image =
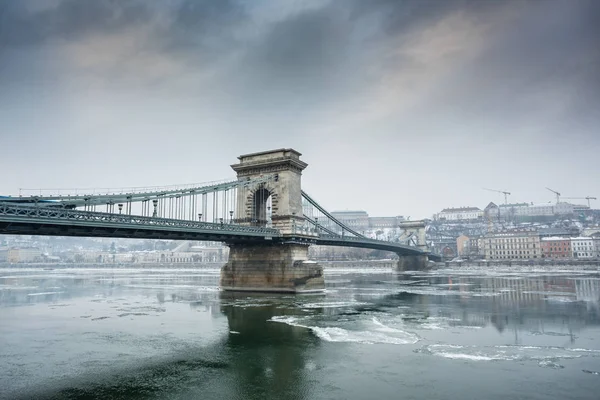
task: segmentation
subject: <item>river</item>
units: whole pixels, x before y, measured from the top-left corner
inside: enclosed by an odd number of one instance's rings
[[[519,270],[514,268],[436,270],[431,272],[397,273],[387,268],[326,268],[326,293],[309,295],[260,295],[224,293],[218,290],[218,269],[0,269],[0,399],[442,399],[598,399],[600,386],[600,275],[596,272],[560,268]]]

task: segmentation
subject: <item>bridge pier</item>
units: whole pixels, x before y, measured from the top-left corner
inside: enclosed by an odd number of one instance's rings
[[[232,291],[276,292],[303,293],[324,291],[324,279],[322,267],[314,261],[308,261],[308,245],[303,244],[289,243],[280,244],[273,243],[271,244],[230,244],[229,260],[226,265],[222,267],[221,272],[220,285],[223,290]]]
[[[408,271],[423,270],[427,269],[428,265],[428,255],[399,255],[399,261],[398,259],[397,269],[400,271]]]

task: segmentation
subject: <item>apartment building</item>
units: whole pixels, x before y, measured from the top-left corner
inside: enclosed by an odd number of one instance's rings
[[[515,230],[496,233],[489,233],[484,236],[482,240],[483,250],[486,259],[495,260],[532,259],[542,258],[542,254],[539,236],[536,231],[530,230]]]
[[[569,237],[551,236],[553,237],[542,237],[540,240],[540,244],[542,252],[542,258],[550,258],[554,259],[569,258],[572,256],[571,245],[571,241]]]
[[[596,251],[593,238],[591,237],[574,237],[570,239],[571,243],[572,257],[576,259],[591,259],[596,257]]]

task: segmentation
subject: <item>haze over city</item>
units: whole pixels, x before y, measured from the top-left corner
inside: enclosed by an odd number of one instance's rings
[[[555,202],[546,185],[569,197],[600,196],[597,161],[600,145],[600,45],[600,2],[592,0],[556,1],[284,1],[148,1],[6,0],[0,3],[0,104],[1,171],[0,195],[18,194],[20,188],[123,187],[202,182],[236,176],[229,166],[241,154],[283,147],[297,149],[309,165],[303,176],[303,187],[330,210],[364,209],[371,215],[406,215],[415,218],[429,217],[444,207],[474,205],[482,208],[490,201],[503,203],[503,195],[481,190],[485,187],[511,191],[510,201]]]

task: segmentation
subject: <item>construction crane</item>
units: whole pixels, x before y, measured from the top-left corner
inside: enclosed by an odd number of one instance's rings
[[[505,204],[509,204],[507,202],[507,196],[510,195],[511,195],[511,193],[506,191],[483,188],[485,190],[491,191],[504,194]]]
[[[546,189],[552,192],[556,195],[556,202],[558,205],[560,198],[561,193],[560,195],[560,193],[554,190],[547,187],[546,188]]]
[[[583,199],[587,200],[588,206],[588,208],[591,208],[590,200],[597,200],[597,198],[595,197],[588,196],[584,197],[563,197],[563,199]]]

